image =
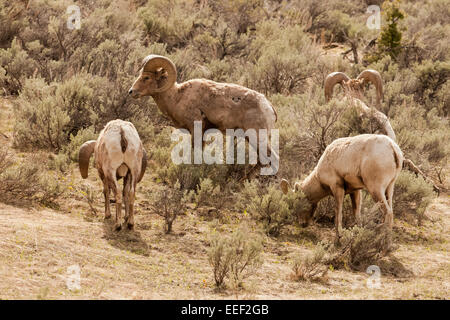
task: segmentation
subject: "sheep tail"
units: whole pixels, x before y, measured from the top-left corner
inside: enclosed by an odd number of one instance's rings
[[[398,169],[400,169],[402,165],[401,160],[398,153],[397,152],[396,148],[393,147],[393,154],[397,170]],[[404,167],[404,162],[403,165]]]
[[[278,116],[276,111],[274,107],[272,105],[273,112],[274,110],[275,118],[275,123],[278,119]]]
[[[120,134],[121,138],[120,142],[121,146],[121,149],[123,153],[126,151],[128,143],[126,139],[125,134],[121,126],[120,129]]]

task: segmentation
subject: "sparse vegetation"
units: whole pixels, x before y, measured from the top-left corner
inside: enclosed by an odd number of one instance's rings
[[[294,220],[294,216],[290,210],[283,194],[277,185],[273,184],[266,188],[260,184],[255,182],[246,182],[243,190],[240,196],[242,201],[241,205],[243,211],[248,212],[258,221],[262,222],[264,229],[268,235],[276,236],[280,234],[282,227],[293,222]]]
[[[195,196],[195,202],[198,207],[206,205],[209,206],[213,206],[220,209],[223,204],[224,200],[223,198],[223,194],[220,189],[220,186],[215,186],[210,178],[201,179],[201,180],[197,188]]]
[[[296,1],[134,0],[76,1],[82,13],[80,30],[67,29],[67,7],[72,1],[0,1],[0,189],[1,237],[0,272],[0,299],[19,298],[218,298],[217,292],[209,287],[233,288],[251,298],[324,298],[323,287],[316,282],[330,276],[328,291],[338,298],[449,298],[441,283],[448,280],[448,201],[449,180],[450,48],[449,1],[445,0],[411,1],[371,1],[382,6],[382,31],[366,29],[367,0]],[[344,234],[339,248],[331,245],[335,203],[331,196],[319,202],[312,227],[300,228],[297,213],[307,211],[302,193],[281,194],[279,178],[296,181],[305,177],[314,167],[328,144],[337,138],[375,131],[375,125],[342,102],[342,88],[335,87],[333,100],[325,102],[323,82],[328,73],[339,70],[354,78],[365,68],[378,70],[384,81],[384,98],[379,110],[388,116],[402,150],[442,191],[439,199],[428,182],[403,170],[396,182],[394,200],[394,249],[391,254],[417,276],[399,284],[397,279],[383,278],[384,291],[372,291],[373,295],[348,288],[359,281],[359,274],[367,265],[384,259],[386,235],[376,223],[380,222],[370,196],[363,196],[362,214],[370,224],[353,226],[350,198],[344,202]],[[158,109],[152,98],[132,99],[126,94],[137,75],[143,57],[152,53],[169,57],[176,64],[179,82],[199,78],[240,84],[265,94],[277,112],[277,128],[280,134],[280,166],[277,177],[258,177],[246,180],[250,165],[175,165],[171,160],[173,122]],[[77,166],[79,146],[87,140],[96,139],[106,122],[118,118],[133,122],[148,152],[148,169],[136,192],[136,230],[112,234],[102,214],[85,215],[102,211],[103,201],[101,182],[94,174],[82,185]],[[78,293],[66,291],[61,277],[68,264],[83,262],[83,286]],[[368,88],[366,103],[373,108],[375,90]],[[228,299],[232,293],[220,289],[222,295]],[[249,277],[257,283],[251,291]],[[217,213],[206,218],[203,211]]]
[[[177,217],[181,214],[185,213],[186,208],[186,199],[187,193],[180,190],[180,185],[178,182],[171,188],[164,188],[162,191],[150,192],[150,194],[153,198],[151,201],[151,207],[153,212],[164,218],[165,223],[164,228],[165,233],[167,234],[172,232],[172,227],[173,223]]]
[[[293,263],[292,268],[292,272],[290,276],[292,280],[297,281],[316,281],[323,278],[328,272],[328,267],[324,263],[326,251],[322,245],[318,245],[313,252],[308,254],[304,256],[300,256],[296,257]]]
[[[336,247],[332,245],[328,247],[330,254],[326,263],[333,265],[334,268],[350,268],[354,270],[362,270],[372,264],[376,264],[378,260],[384,256],[389,252],[392,252],[392,247],[389,240],[392,236],[390,231],[386,227],[382,220],[383,215],[379,204],[376,204],[364,213],[361,227],[357,225],[344,230],[340,246]]]
[[[225,279],[228,278],[234,288],[242,287],[244,279],[254,274],[262,264],[262,259],[261,255],[262,249],[262,239],[258,236],[251,236],[246,228],[242,226],[233,232],[230,236],[226,236],[215,233],[210,242],[210,249],[208,253],[208,260],[213,270],[214,280],[217,287],[223,287]]]
[[[34,201],[43,205],[52,206],[56,206],[56,201],[64,192],[56,179],[52,176],[42,170],[38,156],[31,157],[24,159],[18,159],[9,152],[6,147],[1,147],[0,152],[0,201],[8,203],[14,203],[20,205],[31,205]]]
[[[424,218],[424,212],[435,196],[431,184],[426,183],[422,177],[417,177],[413,174],[409,172],[401,172],[396,184],[394,191],[395,209],[397,216],[402,216],[409,212],[415,216],[419,225],[421,225]]]

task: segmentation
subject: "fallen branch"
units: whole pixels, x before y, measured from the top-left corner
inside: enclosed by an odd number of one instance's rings
[[[441,189],[427,176],[409,159],[404,159],[403,164],[403,168],[408,170],[412,172],[417,176],[422,176],[426,182],[430,183],[433,187],[433,190],[438,193],[439,196]]]

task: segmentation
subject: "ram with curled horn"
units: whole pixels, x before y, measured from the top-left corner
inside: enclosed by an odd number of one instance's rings
[[[194,121],[202,121],[202,135],[205,130],[215,128],[226,134],[226,129],[241,129],[245,131],[253,128],[257,133],[261,129],[266,129],[269,134],[275,126],[277,115],[272,105],[263,94],[237,84],[225,83],[220,83],[205,79],[194,79],[181,83],[177,83],[177,73],[176,68],[172,61],[166,57],[157,55],[149,55],[143,61],[139,76],[129,90],[129,94],[134,98],[150,96],[154,99],[160,110],[172,120],[174,127],[188,130],[193,137],[194,129]]]
[[[324,84],[324,89],[325,97],[327,101],[331,100],[333,94],[333,90],[336,84],[340,84],[344,91],[344,93],[350,104],[358,108],[360,112],[360,117],[368,119],[373,123],[376,124],[376,129],[369,133],[379,133],[389,136],[392,140],[396,141],[396,136],[390,123],[389,120],[385,114],[375,108],[370,108],[363,102],[364,96],[364,88],[367,83],[371,83],[375,86],[376,92],[376,104],[379,108],[383,99],[383,83],[379,71],[368,69],[361,72],[356,79],[352,79],[342,72],[334,72],[329,74],[326,78]],[[409,159],[404,159],[403,163],[403,167],[416,174],[416,176],[420,175],[428,182],[433,185],[434,191],[439,192],[440,188],[428,177]]]
[[[345,73],[339,72],[333,72],[326,77],[324,85],[325,97],[328,102],[331,99],[333,94],[333,90],[336,84],[340,84],[344,90],[344,94],[351,104],[357,107],[361,112],[360,116],[369,119],[378,126],[372,133],[380,133],[388,136],[395,141],[396,137],[391,125],[386,115],[374,108],[370,108],[363,102],[364,94],[364,88],[366,83],[371,83],[375,86],[377,95],[376,100],[377,106],[380,106],[383,96],[383,86],[381,76],[376,70],[369,69],[360,73],[356,79],[349,78]]]

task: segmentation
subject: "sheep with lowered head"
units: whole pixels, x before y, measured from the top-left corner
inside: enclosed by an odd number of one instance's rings
[[[120,231],[124,222],[122,216],[122,200],[125,205],[125,221],[129,229],[134,229],[134,206],[136,186],[142,179],[146,169],[147,163],[146,153],[137,131],[132,123],[120,120],[113,120],[108,123],[100,133],[98,139],[85,142],[80,148],[79,153],[79,168],[82,178],[86,179],[88,175],[89,159],[94,152],[94,164],[103,183],[103,190],[105,201],[105,219],[111,218],[109,194],[112,189],[115,198],[116,214],[115,230]],[[121,194],[118,180],[124,178],[123,191]]]
[[[364,93],[364,87],[366,83],[371,83],[375,85],[377,96],[376,100],[377,106],[380,106],[383,95],[383,85],[381,75],[376,70],[368,69],[359,74],[356,79],[350,79],[345,73],[339,72],[334,72],[328,75],[325,81],[324,86],[325,96],[327,101],[331,100],[334,86],[339,83],[343,87],[346,97],[349,101],[350,104],[353,104],[361,110],[361,115],[372,120],[377,124],[379,133],[384,134],[388,136],[395,141],[396,140],[396,136],[386,115],[374,108],[370,108],[362,101]],[[426,181],[432,185],[434,190],[439,193],[440,189],[424,172],[409,159],[405,158],[403,164],[406,169],[412,172],[417,176],[422,176]]]
[[[328,102],[331,99],[334,86],[339,83],[343,87],[346,98],[350,104],[355,105],[361,112],[361,116],[363,115],[367,118],[373,120],[377,125],[380,133],[388,136],[395,141],[396,137],[391,125],[386,115],[374,108],[368,107],[363,101],[365,83],[371,83],[375,85],[377,96],[377,105],[380,106],[383,95],[383,86],[381,76],[376,70],[368,69],[360,73],[356,79],[350,79],[345,73],[339,72],[333,72],[326,77],[324,84],[325,97]]]
[[[390,138],[384,135],[368,134],[337,139],[328,145],[314,169],[302,183],[295,183],[293,191],[302,190],[310,206],[303,206],[309,209],[298,213],[299,221],[303,226],[307,226],[313,216],[317,203],[323,198],[329,195],[333,195],[336,202],[335,218],[336,236],[336,242],[339,243],[342,227],[342,208],[345,194],[350,194],[352,202],[352,207],[357,223],[360,223],[361,197],[361,190],[366,189],[375,201],[380,203],[384,216],[384,220],[388,228],[392,231],[393,221],[393,195],[395,182],[402,168],[403,156],[402,152],[396,143]],[[280,184],[283,194],[288,192],[289,184],[287,180],[283,179]]]

